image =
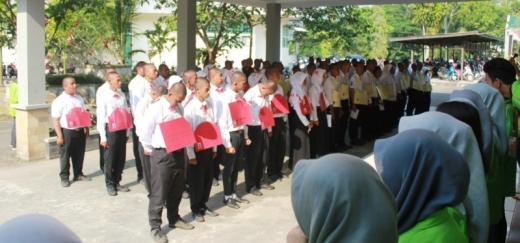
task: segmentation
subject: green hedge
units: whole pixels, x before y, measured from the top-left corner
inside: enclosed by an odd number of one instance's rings
[[[104,83],[104,80],[91,74],[87,75],[82,74],[78,74],[72,75],[68,74],[66,75],[46,75],[46,83],[49,85],[62,85],[62,80],[66,77],[72,77],[76,80],[77,84],[96,84],[100,85]]]
[[[76,81],[78,85],[85,84],[94,84],[99,86],[106,82],[102,79],[94,75],[90,74],[87,75],[83,74],[76,74],[74,75],[46,75],[46,81],[47,85],[57,86],[61,86],[63,78],[68,77],[73,77]],[[132,77],[127,76],[123,76],[121,77],[122,81],[121,91],[128,93],[128,84],[132,78]]]

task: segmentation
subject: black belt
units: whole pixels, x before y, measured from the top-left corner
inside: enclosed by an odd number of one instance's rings
[[[163,150],[165,151],[167,149],[163,148],[154,148],[154,150],[160,150],[158,151]]]
[[[178,153],[183,152],[183,148],[176,150],[171,153]],[[164,148],[154,148],[154,150],[161,151],[166,151],[166,149]]]
[[[84,131],[84,128],[80,128],[74,129],[63,128],[63,130],[66,130],[72,132],[77,132]]]
[[[243,130],[241,129],[242,130],[232,131],[231,130],[230,134],[243,134]]]

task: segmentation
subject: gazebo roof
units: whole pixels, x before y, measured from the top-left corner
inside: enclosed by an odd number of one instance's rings
[[[257,7],[264,7],[268,4],[280,4],[282,8],[295,7],[307,7],[330,6],[336,6],[359,5],[368,5],[391,4],[411,4],[415,3],[438,2],[461,2],[456,0],[215,0],[218,2],[224,2],[245,5]]]
[[[443,34],[422,36],[416,36],[404,37],[390,38],[390,42],[393,42],[405,44],[412,44],[434,46],[434,45],[447,46],[464,45],[462,44],[472,43],[476,44],[480,43],[499,42],[501,41],[501,39],[485,34],[481,33],[477,31],[471,31],[471,32]]]

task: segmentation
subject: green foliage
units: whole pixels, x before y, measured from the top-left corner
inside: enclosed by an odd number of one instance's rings
[[[409,5],[399,4],[395,4],[393,5],[384,5],[382,6],[385,12],[385,18],[387,23],[390,27],[389,36],[390,38],[395,37],[402,37],[418,35],[422,35],[421,27],[413,23],[412,22],[412,10]],[[414,47],[410,45],[403,45],[403,44],[388,42],[388,55],[387,59],[397,61],[401,61],[405,58],[409,58],[410,54]],[[419,47],[415,47],[415,51],[419,51]]]
[[[88,75],[76,74],[74,75],[47,75],[45,76],[47,85],[58,86],[62,85],[62,80],[66,77],[73,77],[78,85],[85,84],[96,84],[100,85],[106,82],[102,79],[94,75],[90,74]]]
[[[5,0],[0,2],[0,46],[6,46],[10,48],[14,47],[16,43],[16,2]]]
[[[176,38],[172,37],[172,33],[176,30],[176,21],[170,16],[168,16],[159,18],[158,22],[154,22],[154,30],[147,30],[142,34],[147,37],[150,49],[148,54],[150,59],[155,56],[159,55],[159,62],[162,62],[162,53],[166,50],[171,51],[176,45]]]

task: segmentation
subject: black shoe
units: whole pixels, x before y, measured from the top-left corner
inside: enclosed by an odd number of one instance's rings
[[[249,200],[241,198],[237,196],[236,195],[233,199],[234,201],[240,203],[249,204],[250,202]]]
[[[124,186],[122,186],[119,184],[118,183],[117,188],[116,190],[122,192],[129,192],[130,190],[130,189]]]
[[[358,139],[359,140],[355,140],[351,142],[351,144],[357,146],[361,146],[365,145],[365,141],[364,143],[363,141]]]
[[[109,186],[108,185],[107,190],[108,195],[112,196],[116,196],[117,194],[117,192],[113,186]]]
[[[261,187],[261,189],[270,190],[274,190],[275,188],[274,186],[267,184],[262,184]]]
[[[278,176],[281,178],[289,178],[289,176],[288,175],[283,173],[279,173]]]
[[[167,238],[164,234],[160,229],[152,229],[150,233],[151,236],[153,240],[157,243],[168,243],[168,239]]]
[[[91,178],[83,175],[81,175],[75,178],[73,178],[73,181],[91,181]]]
[[[202,209],[201,211],[202,215],[204,215],[212,217],[217,217],[219,214],[218,213],[211,210],[207,208],[206,209]]]
[[[270,180],[274,181],[273,182],[278,180],[281,181],[282,181],[282,177],[281,177],[277,175],[271,175],[269,176]]]
[[[263,195],[258,189],[254,188],[252,189],[251,189],[250,193],[253,195],[257,196],[261,196]]]
[[[223,203],[229,207],[236,209],[239,209],[240,207],[235,201],[233,198],[228,198],[227,200],[225,199],[224,198]]]
[[[192,216],[195,221],[200,222],[204,222],[205,220],[202,214],[200,213],[192,213]]]
[[[70,185],[70,181],[68,180],[61,180],[61,186],[64,187],[69,187]]]

